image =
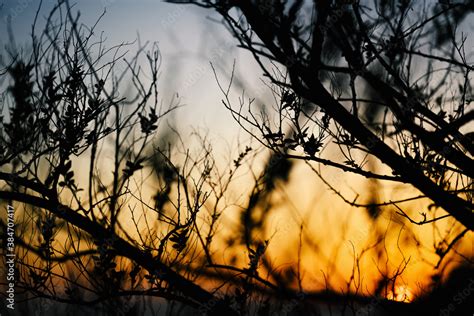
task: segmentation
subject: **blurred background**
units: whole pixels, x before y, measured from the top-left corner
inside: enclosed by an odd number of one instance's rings
[[[437,267],[440,257],[436,249],[447,249],[446,233],[453,229],[453,222],[449,219],[435,225],[416,226],[397,215],[395,207],[360,207],[348,205],[341,196],[354,203],[376,203],[402,199],[420,194],[407,186],[384,184],[330,168],[298,162],[269,165],[275,169],[270,179],[272,185],[265,204],[256,216],[264,219],[264,224],[255,225],[255,237],[269,241],[266,253],[270,266],[282,272],[281,277],[296,288],[300,286],[308,291],[325,289],[329,284],[331,288],[346,290],[347,282],[357,279],[364,294],[381,292],[386,280],[400,274],[392,291],[383,294],[388,298],[401,301],[409,301],[424,292],[434,278],[474,255],[474,243],[471,233],[455,245],[455,251]],[[168,4],[160,1],[85,0],[74,3],[74,8],[81,12],[81,22],[90,26],[105,12],[97,27],[107,39],[106,44],[112,45],[124,42],[157,43],[162,57],[159,81],[160,99],[166,105],[177,101],[182,107],[168,115],[158,131],[158,137],[169,135],[169,126],[176,128],[189,147],[201,145],[192,135],[198,133],[205,135],[211,144],[217,167],[224,168],[248,145],[256,150],[254,158],[248,161],[245,168],[229,189],[229,207],[225,210],[218,235],[218,242],[222,245],[217,256],[223,262],[246,265],[245,247],[234,238],[242,223],[242,208],[251,193],[255,177],[268,167],[272,156],[236,123],[221,101],[223,97],[218,87],[211,63],[224,86],[229,83],[234,63],[235,67],[231,92],[232,98],[254,98],[257,106],[270,109],[275,105],[275,100],[257,64],[249,53],[237,48],[237,43],[220,22],[220,17],[210,11],[193,6]],[[38,6],[38,1],[9,1],[1,1],[0,14],[0,46],[27,50],[31,28]],[[427,208],[429,202],[424,200],[403,203],[404,211],[421,220],[419,212]],[[38,30],[55,1],[45,0],[39,12]],[[330,190],[311,168],[316,170],[338,191]],[[325,154],[329,158],[338,155],[329,144]],[[375,161],[371,161],[372,169],[383,168]],[[472,19],[466,19],[466,28],[472,27]],[[303,284],[297,284],[297,273]],[[127,47],[132,51],[136,45]]]

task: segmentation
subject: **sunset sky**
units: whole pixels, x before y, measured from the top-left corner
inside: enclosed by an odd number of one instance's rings
[[[236,84],[233,95],[236,100],[244,88],[248,97],[255,97],[257,103],[272,103],[271,95],[261,81],[261,72],[250,54],[236,48],[236,42],[219,22],[219,17],[210,11],[193,6],[181,6],[150,0],[141,1],[111,0],[77,1],[75,8],[81,12],[81,21],[90,26],[106,8],[106,13],[97,28],[107,37],[106,45],[112,46],[121,42],[132,41],[139,37],[141,42],[157,42],[163,57],[159,82],[161,95],[164,105],[178,95],[183,107],[169,116],[169,120],[186,134],[194,128],[208,134],[216,149],[216,156],[223,158],[235,155],[239,143],[246,144],[252,138],[241,129],[221,103],[222,96],[218,89],[209,61],[215,65],[220,77],[227,84],[234,60],[236,64]],[[303,265],[307,276],[306,287],[324,288],[322,272],[331,273],[335,283],[342,286],[352,270],[354,253],[371,243],[374,231],[381,234],[391,225],[395,225],[386,241],[392,267],[397,266],[403,259],[412,258],[404,280],[411,292],[417,292],[418,283],[428,282],[433,271],[426,262],[436,263],[436,256],[428,253],[433,242],[431,226],[427,225],[421,228],[397,223],[394,207],[385,208],[383,220],[376,224],[371,223],[364,209],[349,206],[327,188],[302,162],[293,170],[289,185],[281,184],[277,190],[276,205],[272,218],[268,222],[268,236],[273,236],[268,248],[276,266],[294,265],[299,235],[299,229],[302,224],[310,237],[303,248]],[[7,16],[11,15],[11,25],[18,48],[26,44],[37,7],[37,1],[8,1],[0,1],[4,5],[0,10],[0,46],[7,44]],[[369,192],[375,189],[369,181],[326,168],[323,173],[332,184],[339,185],[341,192],[352,199],[360,193],[360,202],[367,202]],[[377,192],[381,200],[407,197],[418,193],[408,187],[396,187],[392,185]],[[363,260],[367,275],[363,275],[368,288],[374,288],[373,281],[379,277],[373,261],[384,256],[375,252]],[[404,204],[415,216],[429,203],[425,201],[421,203],[416,202]],[[55,1],[45,0],[39,18],[39,31],[44,18]],[[426,249],[420,253],[414,246],[414,235],[421,240]],[[340,279],[336,272],[327,268],[332,261],[342,275]],[[313,255],[314,245],[318,246],[324,257]],[[237,197],[239,188],[244,188],[243,182],[233,188]],[[237,216],[230,214],[227,219],[230,226]],[[467,241],[465,249],[472,252],[471,246]],[[403,252],[397,247],[397,243],[403,246]],[[342,252],[336,257],[338,249]],[[240,194],[248,193],[243,189]]]

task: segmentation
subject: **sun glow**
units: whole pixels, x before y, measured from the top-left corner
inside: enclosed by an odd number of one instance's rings
[[[405,302],[407,303],[412,301],[413,299],[413,294],[411,290],[408,286],[402,285],[400,286],[396,286],[393,291],[389,291],[387,295],[387,299],[396,301],[401,302]]]

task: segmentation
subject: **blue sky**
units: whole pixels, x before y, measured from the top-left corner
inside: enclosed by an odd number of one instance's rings
[[[178,5],[165,3],[159,0],[128,1],[124,0],[84,0],[70,2],[81,14],[81,21],[90,26],[106,9],[106,12],[97,29],[104,32],[109,46],[125,41],[134,41],[139,35],[141,42],[157,42],[163,58],[160,80],[161,96],[165,105],[177,92],[184,107],[174,114],[181,126],[208,129],[210,133],[231,140],[239,130],[237,124],[231,118],[230,114],[223,106],[220,100],[222,96],[219,91],[210,67],[210,61],[221,69],[221,74],[223,78],[229,75],[232,68],[232,63],[237,60],[237,73],[245,73],[245,85],[254,88],[260,84],[260,72],[249,54],[235,48],[236,43],[222,25],[212,20],[219,18],[212,11],[189,5]],[[28,43],[32,23],[40,2],[32,0],[0,0],[3,5],[0,10],[0,45],[4,46],[8,42],[7,31],[7,16],[11,15],[11,24],[16,43],[19,47]],[[43,22],[56,0],[44,0],[39,16],[39,25]]]
[[[224,80],[228,78],[235,59],[237,68],[236,75],[245,86],[248,98],[257,96],[264,100],[269,100],[270,92],[264,89],[260,80],[262,74],[249,53],[235,48],[236,42],[220,24],[211,19],[218,20],[218,16],[211,11],[191,5],[181,5],[169,4],[159,0],[79,0],[71,2],[76,10],[81,11],[81,21],[87,25],[94,23],[105,8],[106,12],[97,29],[104,32],[109,46],[126,41],[133,41],[139,35],[142,42],[157,42],[163,58],[160,79],[160,90],[164,105],[177,93],[184,107],[174,114],[182,127],[207,128],[211,134],[219,135],[228,140],[233,139],[239,129],[237,123],[232,120],[230,114],[221,103],[222,96],[219,91],[209,64],[210,60],[221,70],[219,74]],[[28,44],[28,35],[31,30],[31,25],[40,1],[36,0],[0,0],[3,5],[0,10],[0,47],[7,43],[7,16],[12,16],[11,23],[16,42],[20,44]],[[57,0],[44,0],[42,9],[39,16],[40,25]],[[468,18],[463,24],[472,29],[472,21]],[[239,96],[242,88],[237,87],[234,94],[235,99]],[[472,36],[465,47],[472,47]],[[262,90],[266,93],[259,94]]]

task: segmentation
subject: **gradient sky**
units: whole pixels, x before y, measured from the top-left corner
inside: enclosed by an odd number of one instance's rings
[[[210,135],[232,140],[240,130],[220,101],[222,96],[218,90],[209,62],[221,69],[220,75],[226,79],[231,72],[233,60],[236,60],[237,73],[245,74],[245,85],[254,88],[262,85],[259,78],[261,73],[248,53],[236,49],[234,40],[223,26],[217,22],[218,16],[207,10],[195,6],[168,4],[158,0],[127,1],[123,0],[83,0],[81,1],[71,1],[75,9],[81,12],[81,21],[87,25],[92,25],[105,9],[106,13],[102,19],[97,29],[104,32],[109,46],[128,41],[133,41],[139,36],[142,43],[148,42],[157,42],[163,58],[159,83],[162,100],[165,105],[177,92],[184,107],[173,114],[179,126],[209,129]],[[7,28],[7,17],[11,15],[11,25],[17,46],[28,44],[31,27],[39,2],[31,0],[6,0],[0,1],[3,5],[0,10],[0,47],[8,43]],[[37,24],[41,26],[56,0],[44,0]],[[235,93],[242,92],[240,87]]]
[[[209,131],[211,139],[218,139],[212,146],[226,146],[234,144],[239,134],[245,139],[250,139],[232,119],[230,114],[221,103],[222,96],[218,90],[209,62],[210,60],[222,71],[218,72],[226,84],[235,59],[237,70],[236,75],[251,96],[263,100],[269,100],[269,91],[262,93],[261,72],[249,53],[235,49],[236,43],[222,25],[212,20],[219,18],[210,11],[193,6],[166,4],[159,0],[128,1],[124,0],[84,0],[75,2],[75,9],[81,11],[81,21],[90,26],[106,8],[106,13],[97,29],[103,31],[109,47],[124,41],[133,41],[139,35],[142,42],[157,42],[163,57],[160,81],[161,96],[165,105],[177,92],[184,106],[172,115],[180,128],[204,128]],[[314,210],[317,201],[319,209],[325,207],[321,201],[325,201],[327,210],[338,210],[313,217],[319,221],[312,222],[315,232],[321,232],[321,240],[330,248],[327,242],[329,232],[320,227],[339,227],[341,216],[355,222],[362,221],[352,236],[361,235],[360,239],[370,233],[371,226],[364,226],[362,211],[350,208],[310,177],[307,169],[297,169],[293,176],[298,185],[292,187],[295,191],[290,196],[302,196],[295,208],[307,210],[306,214],[315,214]],[[28,43],[28,37],[39,1],[27,0],[0,1],[4,5],[0,10],[0,47],[8,43],[6,16],[11,15],[11,26],[18,46]],[[274,237],[289,240],[289,231],[298,231],[291,228],[281,229],[282,222],[289,227],[288,218],[276,218],[272,221],[280,235]],[[333,183],[361,188],[361,182],[334,173],[331,177]],[[40,23],[56,1],[45,0],[40,15]],[[239,97],[242,87],[236,87],[233,97]],[[421,235],[430,233],[423,228],[415,231]],[[351,253],[349,248],[348,256],[340,260],[350,260]],[[330,229],[335,235],[341,231]],[[415,269],[409,272],[415,274],[420,272]],[[311,258],[311,264],[318,260]],[[359,216],[355,220],[349,216]],[[296,229],[300,223],[295,221]],[[425,267],[418,263],[419,268]],[[328,250],[328,257],[332,258]]]

